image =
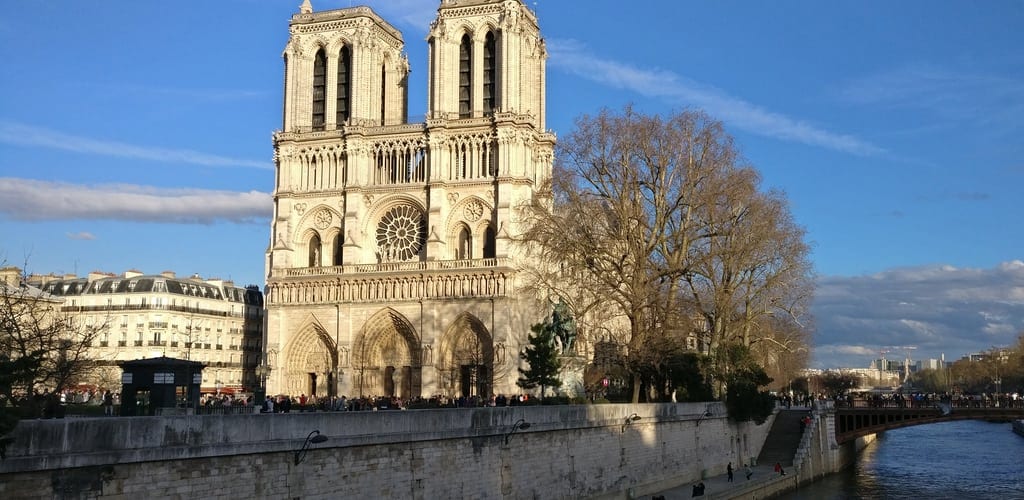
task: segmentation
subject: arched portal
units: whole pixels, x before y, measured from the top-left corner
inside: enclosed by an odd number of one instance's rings
[[[334,381],[338,363],[337,348],[335,343],[327,333],[325,329],[315,318],[311,318],[298,331],[286,347],[284,353],[285,361],[282,366],[285,371],[280,391],[291,396],[302,395],[321,397],[333,397],[337,395],[337,385]]]
[[[464,396],[468,397],[475,396],[486,399],[492,395],[494,375],[494,352],[491,334],[478,318],[468,313],[462,313],[449,327],[442,338],[439,352],[438,379],[443,392],[454,397]]]
[[[403,399],[407,399],[420,396],[422,383],[422,356],[419,339],[411,323],[402,315],[393,309],[385,308],[374,315],[365,323],[354,347],[352,384],[359,396],[397,396]]]

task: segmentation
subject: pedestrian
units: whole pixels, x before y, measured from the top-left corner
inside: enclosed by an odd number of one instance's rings
[[[744,464],[745,470],[745,475],[747,480],[750,480],[753,474],[753,472],[749,464]]]
[[[774,471],[780,475],[783,476],[786,474],[783,468],[779,462],[775,462],[777,463],[774,466]]]
[[[698,483],[693,485],[692,492],[692,497],[704,496],[705,492],[705,486],[703,482]]]
[[[734,478],[734,470],[731,462],[729,462],[727,466],[727,478],[728,482],[733,482]]]
[[[103,393],[102,399],[102,403],[104,407],[104,414],[107,416],[113,416],[113,394],[108,390]]]

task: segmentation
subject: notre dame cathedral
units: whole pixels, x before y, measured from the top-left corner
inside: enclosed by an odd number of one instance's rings
[[[545,47],[535,15],[521,0],[442,0],[428,34],[427,109],[424,123],[408,123],[407,91],[410,73],[401,33],[366,6],[315,12],[307,0],[289,22],[290,38],[284,50],[284,101],[282,130],[274,134],[276,173],[270,245],[266,255],[268,392],[325,396],[482,396],[516,393],[520,351],[526,344],[531,325],[545,318],[547,304],[517,291],[517,270],[522,258],[514,239],[522,230],[516,207],[534,197],[537,189],[551,174],[555,136],[545,130]]]

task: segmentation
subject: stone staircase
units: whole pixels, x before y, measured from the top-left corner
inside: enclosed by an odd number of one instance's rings
[[[800,423],[801,419],[810,412],[806,409],[794,410],[781,409],[778,413],[757,459],[757,465],[773,465],[777,462],[787,468],[791,467],[803,434]]]

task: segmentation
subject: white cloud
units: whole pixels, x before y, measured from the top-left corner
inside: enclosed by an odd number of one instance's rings
[[[266,224],[272,212],[272,198],[270,194],[256,191],[237,192],[197,189],[170,189],[126,184],[82,185],[15,178],[0,178],[0,216],[15,220],[85,220],[92,219],[198,224],[209,224],[217,221]],[[90,233],[77,233],[84,236]]]
[[[911,354],[916,359],[938,359],[943,353],[948,361],[967,354],[1013,344],[1024,329],[1024,262],[1011,260],[991,269],[959,268],[947,265],[941,265],[894,269],[872,275],[849,277],[832,276],[820,278],[812,311],[815,317],[817,328],[814,362],[817,367],[865,367],[879,355],[878,350],[888,346],[916,346]],[[850,347],[864,348],[860,354]]]
[[[551,40],[548,44],[551,67],[612,87],[633,91],[643,95],[693,105],[704,109],[714,116],[750,133],[807,144],[864,156],[885,153],[883,149],[853,136],[827,131],[807,122],[795,119],[732,96],[714,87],[702,84],[667,70],[638,68],[627,63],[599,58],[589,53],[584,46],[573,40]]]
[[[75,233],[67,233],[66,236],[68,239],[75,240],[94,240],[96,239],[95,235],[85,231]]]
[[[946,68],[920,62],[894,68],[853,80],[838,91],[839,97],[854,105],[882,107],[890,109],[910,109],[924,111],[932,116],[930,127],[939,126],[963,128],[966,122],[978,126],[986,125],[995,127],[996,132],[1005,128],[996,124],[1019,123],[1019,117],[1024,111],[1024,80],[989,74],[982,74]]]
[[[0,121],[0,142],[22,146],[38,147],[106,156],[198,165],[210,167],[237,167],[267,169],[273,168],[272,162],[239,159],[207,154],[185,149],[171,149],[134,145],[113,141],[106,141],[82,137],[14,122]]]

